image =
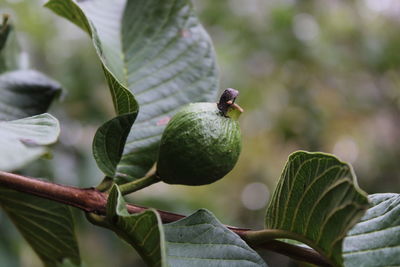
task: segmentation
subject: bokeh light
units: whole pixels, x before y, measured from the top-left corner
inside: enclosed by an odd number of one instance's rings
[[[261,183],[250,183],[244,187],[242,192],[241,195],[241,199],[242,203],[247,209],[252,210],[257,210],[261,209],[265,207],[269,198],[269,192],[268,188],[265,184]]]

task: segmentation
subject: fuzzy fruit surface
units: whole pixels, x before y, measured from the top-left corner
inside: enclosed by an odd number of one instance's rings
[[[217,107],[217,103],[195,103],[184,106],[170,121],[163,134],[160,145],[159,156],[157,166],[157,173],[162,181],[171,184],[194,185],[203,185],[212,183],[226,175],[235,165],[238,159],[241,149],[241,135],[238,121],[228,117],[223,116]]]

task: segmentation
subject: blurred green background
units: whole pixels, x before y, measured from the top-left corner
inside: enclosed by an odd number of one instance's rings
[[[196,0],[195,5],[201,20],[214,41],[221,73],[221,88],[232,87],[241,91],[237,102],[246,110],[240,119],[243,136],[243,150],[237,166],[226,178],[212,185],[193,188],[158,184],[144,190],[131,197],[134,202],[189,215],[198,208],[209,208],[223,223],[261,229],[266,206],[289,154],[296,150],[321,151],[331,153],[352,164],[361,187],[368,193],[385,192],[400,192],[400,75],[400,2],[395,0],[312,1],[278,0],[267,1],[259,0]],[[95,185],[103,178],[91,155],[91,142],[97,127],[114,115],[111,99],[97,58],[88,37],[80,29],[43,7],[45,1],[33,0],[0,0],[0,13],[10,13],[23,52],[20,57],[20,67],[37,69],[59,81],[65,89],[62,99],[53,104],[51,111],[61,122],[62,134],[52,161],[40,160],[25,170],[25,174],[53,179],[59,183],[89,187]],[[110,233],[87,223],[80,212],[76,212],[77,231],[84,262],[89,266],[142,266],[142,262],[134,251]],[[4,214],[0,213],[0,266],[41,266],[37,257],[12,226]],[[266,261],[272,266],[297,266],[285,257],[263,252]]]

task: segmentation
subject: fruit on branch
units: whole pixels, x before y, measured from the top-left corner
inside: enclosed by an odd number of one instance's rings
[[[169,122],[162,136],[159,151],[157,166],[157,174],[162,181],[171,184],[194,185],[203,185],[212,183],[220,179],[233,169],[238,159],[241,149],[241,135],[239,125],[237,119],[243,110],[238,105],[234,103],[238,94],[237,90],[229,88],[224,91],[220,99],[220,103],[195,103],[184,106]]]

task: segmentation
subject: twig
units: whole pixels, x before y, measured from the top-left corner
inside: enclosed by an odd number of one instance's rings
[[[75,207],[89,213],[94,213],[98,215],[105,215],[108,195],[94,188],[80,188],[69,186],[61,185],[19,175],[6,172],[0,171],[0,185],[21,192],[30,194],[48,199]],[[269,240],[265,242],[254,242],[248,237],[258,232],[253,230],[235,227],[231,226],[227,226],[230,230],[234,232],[255,249],[265,249],[277,252],[297,260],[303,261],[321,266],[331,266],[327,260],[315,250],[298,246],[275,240]],[[158,210],[163,223],[167,223],[176,221],[186,217],[185,216],[169,212]],[[139,213],[149,209],[138,205],[128,204],[127,209],[129,213]]]

